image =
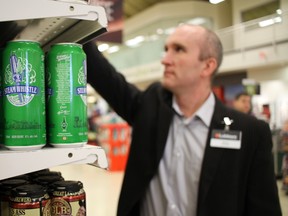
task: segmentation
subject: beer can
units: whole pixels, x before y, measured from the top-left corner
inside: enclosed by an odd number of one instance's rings
[[[0,113],[2,113],[2,115],[0,115],[0,146],[4,145],[3,144],[3,130],[4,126],[3,128],[4,123],[3,120],[4,122],[3,107],[3,78],[2,80],[3,72],[2,74],[3,66],[2,68],[3,62],[3,49],[4,48],[0,47]]]
[[[34,41],[15,40],[8,42],[4,50],[3,55],[2,77],[3,79],[3,110],[4,118],[3,141],[5,146],[10,149],[15,150],[39,149],[46,144],[45,97],[45,91],[44,58],[44,54],[38,42]]]
[[[9,216],[9,200],[12,189],[16,187],[21,185],[28,184],[28,181],[21,179],[5,179],[7,180],[2,180],[0,183],[0,215],[3,216]]]
[[[48,143],[53,146],[58,147],[71,147],[82,146],[87,143],[88,139],[87,106],[86,98],[87,94],[86,67],[86,55],[82,48],[82,45],[74,43],[59,43],[53,45],[47,55],[47,71],[46,76],[47,94],[47,110],[48,116],[47,120],[48,124],[47,131],[48,129]]]
[[[35,181],[35,183],[43,186],[47,188],[47,189],[49,193],[50,189],[49,186],[53,183],[57,181],[60,181],[65,179],[61,176],[55,175],[51,175],[53,176],[40,176],[33,180],[34,183]]]
[[[3,216],[9,216],[9,200],[12,189],[16,187],[21,185],[28,184],[28,181],[21,179],[8,179],[0,182],[0,215]]]
[[[9,208],[10,213],[9,216],[16,216],[20,215],[31,216],[50,216],[50,203],[51,201],[48,193],[47,192],[46,188],[40,185],[34,184],[26,184],[28,185],[23,185],[13,188],[10,195]]]
[[[51,186],[51,192],[52,190],[51,199],[51,216],[60,216],[64,215],[75,216],[86,216],[86,196],[85,191],[84,191],[82,182],[78,181],[66,180],[62,180],[64,181],[60,181],[54,182]]]

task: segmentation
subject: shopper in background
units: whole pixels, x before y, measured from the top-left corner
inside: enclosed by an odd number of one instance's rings
[[[287,195],[288,195],[288,120],[285,120],[281,129],[280,134],[281,145],[283,153],[284,153],[282,162],[283,186],[283,190],[285,190]]]
[[[125,79],[98,51],[95,43],[89,43],[84,46],[87,55],[88,81],[106,100],[120,116],[128,122],[133,128],[132,140],[118,205],[117,216],[175,216],[221,216],[280,216],[281,212],[275,179],[271,154],[272,142],[269,125],[248,115],[237,112],[225,106],[216,98],[211,89],[211,82],[222,61],[222,46],[216,34],[211,31],[199,26],[187,25],[180,25],[168,38],[165,44],[165,54],[161,62],[164,66],[163,81],[151,85],[144,91],[139,90],[135,85],[128,83]]]
[[[251,95],[249,95],[249,94],[245,92],[241,92],[237,94],[234,99],[233,104],[234,109],[235,109],[241,112],[248,114],[251,112]]]

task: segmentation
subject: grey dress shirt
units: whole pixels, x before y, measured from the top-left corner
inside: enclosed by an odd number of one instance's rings
[[[199,180],[205,148],[207,136],[215,105],[215,99],[213,94],[211,93],[205,102],[197,111],[194,115],[188,118],[184,118],[174,98],[173,99],[173,108],[177,114],[174,115],[172,123],[170,127],[166,145],[163,158],[161,159],[158,171],[151,181],[141,205],[141,216],[194,216],[196,214]]]

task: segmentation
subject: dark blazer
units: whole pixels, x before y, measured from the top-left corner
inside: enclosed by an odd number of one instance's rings
[[[216,104],[208,135],[200,179],[197,213],[198,216],[280,216],[281,212],[273,167],[271,134],[269,126],[264,122],[226,107],[216,98]],[[153,84],[144,91],[140,91],[134,86],[126,82],[125,78],[113,68],[103,56],[97,54],[96,48],[87,44],[84,48],[87,55],[88,81],[105,100],[110,104],[113,109],[133,127],[131,147],[119,200],[117,216],[138,216],[141,201],[151,180],[156,173],[163,154],[171,121],[174,114],[172,108],[172,93],[162,88],[160,83]],[[229,129],[242,131],[241,149],[238,150],[210,147],[211,129],[224,129],[223,118],[228,117],[234,121]]]

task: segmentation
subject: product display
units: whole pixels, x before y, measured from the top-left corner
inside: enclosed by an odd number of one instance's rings
[[[2,75],[3,77],[2,72],[2,66],[3,52],[3,48],[0,48],[0,112],[3,112],[3,86],[2,82],[3,80]],[[4,115],[0,115],[0,145],[3,145],[3,135]]]
[[[48,143],[56,147],[69,147],[82,146],[87,143],[88,128],[87,121],[87,109],[86,98],[87,92],[86,83],[86,55],[82,49],[81,45],[73,43],[60,43],[52,46],[50,51],[47,56],[46,66],[47,68],[46,80],[47,86],[47,107],[48,119],[47,117],[48,125],[47,127],[48,131]]]
[[[51,215],[56,216],[64,215],[79,216],[86,216],[86,196],[85,191],[84,191],[82,182],[78,181],[73,181],[65,180],[63,181],[59,181],[52,184],[51,187],[52,192],[51,197]]]
[[[64,161],[68,164],[72,163],[76,160],[84,161],[89,153],[81,148],[79,156],[75,160],[75,154],[66,158],[60,162],[56,159],[66,157],[66,152],[71,154],[69,149],[59,149],[47,148],[39,149],[47,143],[46,137],[40,145],[35,141],[36,137],[29,134],[30,141],[25,142],[25,135],[13,134],[10,140],[9,133],[3,131],[9,128],[14,131],[23,131],[32,126],[34,133],[38,130],[37,125],[37,121],[33,120],[34,115],[38,117],[43,114],[45,120],[48,116],[43,112],[38,112],[39,109],[46,108],[46,104],[32,104],[39,94],[36,94],[35,84],[28,83],[36,77],[34,76],[30,77],[33,72],[28,74],[36,66],[35,61],[42,64],[44,57],[39,60],[36,56],[29,58],[33,55],[28,51],[24,54],[11,57],[11,64],[9,58],[9,79],[15,79],[14,83],[5,86],[5,92],[3,87],[4,83],[4,74],[7,75],[5,68],[8,66],[2,66],[2,49],[6,44],[10,46],[8,40],[12,40],[17,37],[20,41],[27,40],[36,40],[40,42],[43,49],[46,52],[54,41],[80,41],[81,43],[104,32],[107,22],[104,9],[102,7],[87,5],[73,3],[81,3],[81,1],[65,1],[58,1],[43,1],[39,2],[34,0],[24,1],[19,6],[17,1],[12,1],[0,2],[2,8],[6,8],[2,13],[0,21],[3,29],[0,45],[0,143],[1,147],[0,151],[1,171],[0,179],[7,179],[23,173],[30,173],[22,177],[26,179],[29,178],[34,180],[30,172],[60,164]],[[17,188],[11,197],[11,210],[5,214],[0,214],[2,216],[16,215],[51,216],[50,211],[42,211],[41,205],[45,205],[46,199],[40,197],[42,189],[35,185],[32,190]],[[19,106],[14,109],[6,108],[9,111],[13,118],[6,127],[7,118],[4,109],[3,100],[6,96],[5,103],[15,102],[19,103],[31,100],[29,106]],[[79,31],[75,33],[75,29],[83,28],[88,21],[97,27],[84,28],[84,31]],[[22,110],[26,107],[26,113],[29,117],[25,122],[20,117],[25,112],[18,112],[17,108]],[[42,160],[42,155],[50,154],[55,151],[56,153],[48,160]],[[2,147],[4,135],[7,136],[5,141],[10,144],[3,148]],[[96,154],[99,149],[93,148],[91,154]],[[52,17],[57,13],[57,24]],[[15,46],[15,50],[21,51],[20,46]],[[19,152],[11,151],[8,152],[7,149],[20,150]],[[19,81],[23,78],[27,81],[25,84]],[[45,87],[37,89],[44,93]],[[82,96],[86,103],[86,92]],[[41,76],[45,77],[44,66]],[[76,120],[79,128],[80,123],[78,119]],[[43,128],[46,134],[46,123]],[[79,88],[78,93],[84,92]],[[16,166],[9,165],[15,162]],[[34,175],[40,174],[40,172],[35,172]],[[39,184],[46,182],[40,180]],[[63,32],[65,36],[61,38]],[[73,145],[74,148],[79,145]],[[34,122],[29,123],[30,120]]]
[[[1,74],[3,89],[3,115],[2,119],[4,127],[2,130],[3,136],[3,142],[6,147],[13,150],[41,149],[46,143],[45,100],[44,69],[44,55],[39,43],[34,41],[22,41],[16,40],[8,42],[3,53],[3,62]]]
[[[10,213],[9,215],[13,216],[20,215],[33,216],[50,215],[50,198],[45,187],[35,184],[28,184],[26,185],[19,186],[11,190],[11,192],[9,206]]]
[[[0,182],[0,215],[3,216],[9,216],[9,203],[11,191],[14,188],[18,186],[24,185],[29,183],[28,181],[21,179],[8,179]]]

